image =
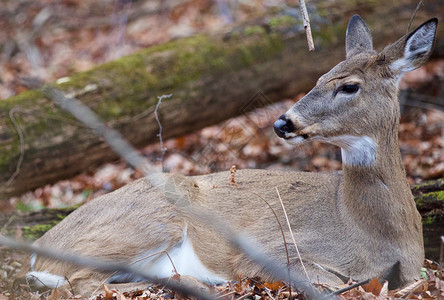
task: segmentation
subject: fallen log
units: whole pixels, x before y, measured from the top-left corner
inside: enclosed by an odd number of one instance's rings
[[[308,90],[314,85],[318,77],[344,57],[344,35],[347,21],[352,14],[359,13],[364,17],[377,38],[374,42],[376,48],[404,34],[417,1],[395,1],[369,0],[356,3],[344,0],[326,1],[311,1],[313,11],[312,28],[317,50],[309,54],[301,19],[295,18],[287,11],[272,12],[226,33],[196,36],[177,40],[150,48],[140,52],[99,66],[89,71],[75,74],[58,82],[57,88],[77,98],[97,112],[107,123],[122,132],[130,142],[139,147],[156,142],[159,129],[153,113],[160,95],[173,94],[171,98],[164,100],[159,110],[164,138],[177,137],[198,129],[214,124],[256,108]],[[0,102],[0,201],[46,184],[70,177],[118,157],[90,130],[75,122],[71,116],[63,112],[37,90],[31,90]],[[431,17],[444,15],[444,7],[430,0],[422,6],[415,19],[416,24]],[[444,57],[444,27],[440,24],[438,28],[435,56]]]

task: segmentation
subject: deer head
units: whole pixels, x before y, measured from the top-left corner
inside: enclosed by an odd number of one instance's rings
[[[320,78],[314,88],[304,97],[278,119],[274,124],[274,129],[278,136],[293,144],[299,144],[311,140],[318,140],[336,145],[342,148],[343,162],[349,165],[369,166],[375,163],[379,145],[382,140],[395,139],[397,145],[397,126],[399,119],[399,106],[397,96],[399,82],[403,74],[419,67],[425,63],[431,55],[437,23],[436,18],[427,21],[414,31],[388,46],[379,53],[374,50],[370,31],[360,16],[354,15],[348,25],[346,36],[346,59]]]

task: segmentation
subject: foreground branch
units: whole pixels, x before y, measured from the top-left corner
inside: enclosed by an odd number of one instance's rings
[[[163,279],[157,279],[138,269],[126,264],[120,264],[109,261],[103,261],[99,259],[86,257],[80,255],[61,252],[56,250],[36,246],[23,242],[22,242],[0,235],[0,244],[9,248],[17,250],[24,251],[46,257],[63,261],[88,268],[103,272],[119,272],[133,274],[156,284],[162,285],[178,292],[184,294],[196,297],[199,299],[213,300],[215,298],[209,294],[200,292],[198,289],[194,289],[181,284],[173,280]]]

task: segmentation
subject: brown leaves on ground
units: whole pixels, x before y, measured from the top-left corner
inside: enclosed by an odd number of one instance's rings
[[[363,287],[364,291],[368,293],[372,293],[373,295],[378,296],[380,295],[382,288],[383,290],[383,285],[380,283],[379,278],[374,278],[374,279],[370,281],[368,285],[364,285]],[[386,283],[383,284],[386,285]]]
[[[426,260],[422,272],[424,278],[401,289],[389,291],[387,283],[380,283],[378,278],[372,279],[368,284],[353,288],[338,295],[340,299],[348,300],[363,299],[374,300],[397,299],[444,299],[444,270],[439,268],[436,263]],[[270,282],[265,282],[257,278],[243,278],[237,281],[209,287],[201,283],[196,284],[196,279],[190,276],[180,276],[182,282],[200,289],[204,292],[208,292],[218,299],[243,299],[247,298],[256,300],[263,299],[290,299],[290,293],[292,299],[305,299],[304,294],[290,288],[288,284],[282,281]],[[111,288],[106,285],[103,286],[103,290],[93,300],[136,300],[159,299],[187,299],[177,293],[161,286],[147,284],[129,288],[124,293],[114,286]],[[73,294],[71,290],[63,287],[40,293],[31,291],[26,285],[14,286],[12,281],[8,283],[0,281],[0,300],[25,299],[54,300],[71,299],[84,300],[88,298]],[[329,286],[318,283],[317,288],[327,293],[333,292]],[[341,288],[345,288],[355,283],[350,281],[348,284],[344,284]],[[177,280],[179,276],[175,276],[177,277],[170,280]]]
[[[390,299],[444,299],[444,292],[443,269],[439,270],[438,265],[429,260],[426,260],[422,272],[422,276],[426,276],[428,279],[421,279],[401,289],[393,290],[389,291],[387,287],[388,286],[387,281],[381,284],[378,278],[373,279],[370,283],[351,290],[340,295],[344,299],[373,299],[377,300]]]

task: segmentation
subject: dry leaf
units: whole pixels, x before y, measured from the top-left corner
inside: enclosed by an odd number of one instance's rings
[[[118,300],[125,300],[127,299],[123,294],[118,291],[115,291],[115,292],[117,299]]]
[[[379,294],[379,297],[377,298],[387,299],[388,297],[388,281],[385,281]]]
[[[61,295],[62,296],[58,288],[54,288],[49,296],[48,296],[47,300],[57,300],[61,299]]]
[[[264,288],[262,287],[268,288],[268,289],[273,291],[277,291],[282,288],[286,286],[285,285],[282,281],[276,281],[274,282],[265,282],[260,285],[258,285],[258,288]]]
[[[104,284],[103,283],[103,288],[105,292],[104,300],[112,300],[114,299],[114,295],[115,291],[111,290]]]
[[[427,281],[424,279],[422,279],[404,288],[396,293],[395,296],[396,297],[402,298],[409,294],[411,294],[416,291],[422,287],[427,284]]]
[[[364,285],[363,288],[366,292],[371,293],[376,296],[379,296],[383,286],[382,285],[379,281],[379,279],[378,277],[374,279],[367,285]]]
[[[245,281],[240,280],[240,281],[233,286],[233,288],[237,293],[241,295],[245,293],[245,292],[249,287],[250,282],[249,280]]]

